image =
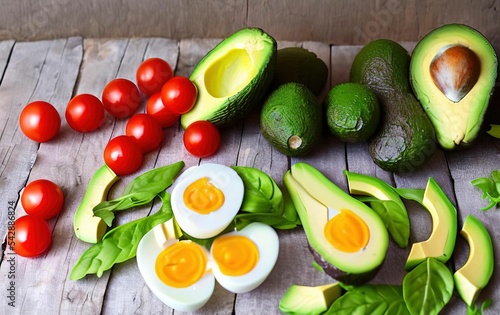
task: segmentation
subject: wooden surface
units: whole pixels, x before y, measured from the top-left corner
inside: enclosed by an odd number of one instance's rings
[[[4,246],[0,268],[0,314],[160,314],[173,312],[155,297],[144,283],[134,259],[116,266],[101,277],[89,276],[79,281],[70,281],[68,275],[77,259],[89,245],[78,240],[73,233],[73,216],[91,176],[102,163],[102,152],[109,138],[124,133],[125,120],[116,121],[108,117],[105,124],[96,132],[81,134],[71,130],[64,120],[60,134],[52,141],[38,145],[25,137],[18,128],[18,117],[23,106],[34,100],[45,100],[54,104],[62,115],[68,101],[74,94],[91,93],[99,96],[106,83],[117,76],[134,80],[135,70],[142,60],[155,56],[166,59],[175,69],[177,74],[189,75],[197,61],[220,40],[214,39],[188,39],[179,41],[165,38],[89,39],[71,38],[30,42],[0,41],[0,161],[0,189],[1,193],[0,230]],[[188,155],[182,145],[182,128],[178,126],[165,130],[165,139],[161,148],[147,155],[144,165],[138,173],[181,160],[188,166],[209,162],[257,167],[270,175],[281,185],[284,173],[294,162],[305,161],[315,166],[343,189],[347,188],[343,169],[376,176],[398,187],[423,189],[429,177],[434,177],[457,207],[460,216],[459,229],[467,213],[472,213],[484,222],[492,235],[496,251],[500,253],[500,215],[497,209],[484,213],[478,209],[487,203],[481,199],[481,193],[470,184],[471,179],[488,175],[493,170],[500,169],[500,141],[483,134],[471,149],[453,152],[436,151],[430,162],[418,171],[408,174],[388,173],[375,166],[368,154],[366,143],[345,144],[325,133],[319,147],[308,156],[301,158],[288,158],[271,147],[260,134],[257,111],[242,123],[223,130],[220,151],[214,156],[201,160]],[[277,314],[279,299],[291,284],[318,285],[333,281],[312,267],[312,260],[302,228],[280,232],[280,251],[277,264],[270,276],[260,287],[250,293],[235,295],[217,285],[211,300],[197,314]],[[62,187],[66,197],[64,211],[49,223],[53,232],[53,245],[49,252],[37,259],[26,259],[15,255],[5,247],[5,237],[10,219],[9,204],[17,204],[12,210],[17,217],[25,213],[19,202],[19,195],[26,183],[39,178],[53,180]],[[334,46],[318,42],[281,42],[278,47],[302,46],[314,52],[330,66],[330,78],[322,96],[334,85],[347,81],[350,64],[360,46]],[[410,248],[400,250],[391,242],[387,258],[373,283],[400,284],[405,273],[403,267]],[[407,202],[412,226],[411,242],[423,240],[429,236],[432,226],[429,214],[415,203]],[[450,267],[454,270],[464,263],[468,254],[467,244],[460,236]],[[500,269],[496,269],[489,285],[480,299],[500,297]],[[158,205],[119,214],[117,223],[123,223],[158,210]],[[456,294],[443,313],[448,314],[466,314],[464,305]],[[113,188],[111,195],[116,197],[135,174],[122,178]],[[485,314],[500,314],[500,301],[496,302]],[[15,307],[9,306],[8,289],[13,287]],[[404,43],[410,51],[415,43]]]
[[[496,49],[500,51],[500,36],[498,32],[500,17],[500,0],[435,0],[431,1],[403,0],[353,1],[345,0],[235,0],[202,1],[198,0],[146,0],[142,1],[128,0],[45,0],[0,0],[0,39],[34,40],[81,36],[86,38],[145,37],[157,36],[177,39],[192,38],[223,38],[244,27],[251,26],[262,27],[278,40],[316,41],[339,45],[365,44],[368,40],[387,37],[397,41],[416,41],[433,29],[447,23],[464,23],[476,28],[489,38]]]

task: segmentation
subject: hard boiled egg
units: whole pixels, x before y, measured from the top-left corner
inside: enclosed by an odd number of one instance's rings
[[[164,303],[175,310],[184,311],[195,311],[207,303],[213,293],[216,280],[229,291],[236,293],[242,293],[250,291],[257,287],[266,279],[276,263],[279,251],[279,241],[278,236],[274,229],[262,223],[253,223],[241,230],[228,233],[220,236],[215,239],[209,252],[203,247],[191,241],[177,239],[171,221],[157,226],[141,239],[137,251],[137,261],[139,269],[146,283],[157,297]]]
[[[181,174],[174,184],[172,191],[171,203],[174,216],[179,225],[184,232],[193,237],[203,239],[214,237],[223,231],[231,223],[241,206],[244,194],[244,188],[243,181],[233,169],[224,165],[208,163],[192,167]]]

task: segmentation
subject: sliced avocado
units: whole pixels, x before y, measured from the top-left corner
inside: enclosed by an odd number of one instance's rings
[[[367,85],[377,96],[380,102],[381,114],[379,128],[371,138],[369,142],[369,152],[374,162],[385,170],[393,172],[410,172],[424,165],[435,151],[436,141],[434,128],[430,120],[413,94],[409,81],[409,72],[410,56],[406,49],[394,41],[383,39],[379,39],[366,44],[356,55],[351,68],[350,81]]]
[[[283,314],[311,315],[322,314],[327,311],[333,302],[342,295],[342,289],[337,281],[333,283],[319,286],[313,286],[291,285],[287,290],[281,299],[279,305],[279,309]]]
[[[91,243],[96,243],[101,240],[107,229],[107,226],[101,218],[94,216],[93,209],[96,205],[107,199],[108,192],[111,187],[119,178],[107,165],[104,165],[98,169],[91,179],[87,187],[87,189],[81,202],[75,213],[74,220],[74,228],[75,234],[80,240]]]
[[[277,50],[277,59],[275,73],[272,86],[275,88],[282,84],[292,82],[303,84],[308,88],[317,96],[320,94],[327,81],[328,75],[328,67],[322,59],[318,58],[316,54],[302,47],[288,47]]]
[[[410,79],[414,91],[435,128],[439,144],[446,149],[453,149],[457,147],[469,145],[476,137],[480,129],[497,76],[497,58],[494,49],[487,39],[478,31],[468,26],[460,24],[448,24],[433,30],[420,40],[413,51],[410,67]]]
[[[245,28],[229,36],[204,56],[194,69],[190,78],[197,87],[198,93],[196,102],[192,110],[181,116],[181,123],[184,129],[193,122],[199,120],[207,120],[220,127],[231,124],[244,117],[253,109],[261,105],[260,100],[264,98],[273,78],[276,60],[277,45],[275,39],[259,28]]]
[[[384,221],[390,233],[394,240],[401,248],[405,248],[409,244],[410,228],[410,222],[406,207],[399,195],[393,188],[393,187],[378,178],[345,170],[344,173],[348,179],[349,193],[356,195],[366,195],[374,197],[380,200],[388,200],[394,202],[396,208],[392,217],[387,218],[379,213]],[[372,208],[376,211],[376,206]],[[391,214],[387,214],[387,216],[391,216]]]
[[[455,245],[457,233],[457,213],[456,209],[441,188],[433,178],[429,178],[425,191],[422,204],[430,212],[432,219],[432,231],[430,237],[425,241],[413,244],[405,265],[405,270],[410,270],[428,258],[434,258],[445,264],[451,258]]]
[[[302,156],[310,152],[316,145],[321,137],[322,127],[322,108],[314,94],[305,86],[294,82],[289,82],[281,85],[268,96],[262,107],[260,118],[260,126],[263,137],[280,152],[289,156]]]
[[[373,210],[363,203],[349,195],[337,186],[316,169],[308,164],[302,162],[294,164],[284,177],[284,183],[289,192],[301,220],[304,231],[315,259],[325,272],[337,280],[346,284],[357,284],[365,282],[373,277],[384,260],[388,246],[388,233],[381,218]]]
[[[460,233],[467,241],[470,249],[468,259],[462,267],[454,273],[455,286],[462,299],[470,306],[474,305],[481,291],[489,282],[494,270],[494,251],[490,234],[482,222],[472,215],[468,215],[465,220],[463,227]]]

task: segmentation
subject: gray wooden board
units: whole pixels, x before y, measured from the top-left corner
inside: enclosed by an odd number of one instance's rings
[[[53,102],[61,114],[71,96],[82,93],[90,93],[99,97],[106,83],[119,76],[135,81],[135,71],[142,60],[155,56],[165,58],[179,75],[189,76],[194,66],[220,39],[187,39],[178,41],[160,38],[94,39],[69,38],[51,41],[31,42],[0,42],[0,66],[6,64],[0,87],[0,118],[2,133],[0,140],[0,186],[3,196],[2,207],[10,201],[17,202],[24,185],[31,180],[44,177],[59,182],[65,193],[65,208],[59,217],[50,221],[54,242],[51,250],[40,258],[26,259],[16,256],[16,309],[9,307],[6,295],[2,295],[0,313],[31,314],[60,314],[175,313],[153,295],[141,277],[134,259],[116,266],[101,277],[90,276],[76,282],[68,279],[71,268],[89,244],[83,243],[73,235],[73,215],[95,170],[103,164],[102,155],[105,144],[113,137],[124,133],[126,120],[115,120],[108,115],[104,124],[98,131],[82,134],[75,132],[63,121],[61,132],[54,141],[37,145],[19,132],[17,118],[23,105],[31,100],[42,99]],[[294,163],[304,161],[316,167],[343,189],[347,191],[347,182],[342,172],[346,169],[378,177],[397,187],[424,188],[429,175],[435,178],[458,209],[460,227],[466,214],[475,214],[484,222],[492,234],[497,251],[499,217],[495,210],[483,214],[478,208],[485,205],[480,192],[469,183],[471,179],[488,175],[493,169],[500,169],[500,142],[484,134],[472,149],[444,153],[440,148],[422,169],[408,174],[393,174],[378,168],[369,157],[366,143],[348,144],[339,141],[325,131],[317,148],[305,157],[289,158],[276,151],[261,135],[259,125],[259,112],[255,111],[241,123],[221,130],[221,148],[216,155],[201,160],[184,151],[182,141],[183,129],[179,124],[166,130],[162,147],[146,156],[143,166],[136,174],[125,176],[112,188],[111,197],[120,195],[123,188],[133,177],[147,170],[182,160],[188,167],[206,163],[251,166],[266,171],[281,187],[284,173]],[[267,280],[257,289],[249,293],[235,295],[218,285],[207,305],[195,313],[243,314],[278,313],[278,302],[290,284],[317,285],[332,282],[331,278],[313,268],[304,233],[300,227],[289,231],[279,231],[280,247],[278,262]],[[278,47],[302,46],[316,53],[330,68],[329,80],[320,96],[319,102],[332,86],[348,81],[349,65],[361,46],[334,46],[313,42],[278,42]],[[401,249],[391,242],[386,261],[372,283],[400,284],[405,274],[403,267],[410,248]],[[412,226],[411,241],[424,240],[430,233],[432,226],[429,214],[414,202],[407,202]],[[160,204],[153,204],[117,215],[117,223],[123,223],[156,212]],[[459,237],[451,268],[456,269],[464,263],[468,254],[467,243]],[[0,272],[2,288],[8,288],[8,273],[10,269],[7,259],[12,256],[8,249],[3,254]],[[499,274],[497,270],[481,299],[492,297],[499,291]],[[456,295],[446,309],[447,313],[465,314],[465,306]],[[485,314],[500,313],[500,305],[495,304]],[[4,223],[8,220],[6,211],[1,211],[0,218]],[[7,224],[1,224],[0,231],[3,236],[7,233]],[[24,212],[18,204],[14,209],[18,216]],[[410,51],[414,43],[403,43]]]

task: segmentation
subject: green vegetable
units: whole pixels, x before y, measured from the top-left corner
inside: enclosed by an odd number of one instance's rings
[[[487,131],[488,134],[494,137],[499,138],[500,138],[500,125],[492,124],[489,126],[491,127],[490,130]]]
[[[484,310],[488,308],[493,304],[492,299],[486,299],[486,300],[482,302],[480,308],[476,308],[478,307],[474,305],[473,306],[469,306],[467,311],[467,315],[480,315],[484,314]]]
[[[495,170],[491,172],[490,177],[478,178],[471,181],[471,184],[480,189],[483,193],[482,199],[489,199],[489,205],[480,209],[483,211],[489,210],[499,205],[500,201],[500,170]]]
[[[283,229],[292,229],[301,223],[293,205],[285,194],[280,189],[274,180],[264,172],[253,167],[233,166],[232,167],[242,179],[244,184],[244,195],[242,204],[240,210],[234,220],[235,227],[239,230],[253,222],[261,222],[276,228]]]
[[[352,288],[342,296],[336,300],[325,314],[347,315],[358,314],[363,314],[380,315],[384,314],[389,315],[397,315],[410,314],[406,306],[403,296],[403,291],[401,286],[383,285],[361,285]]]
[[[157,195],[168,188],[173,182],[177,175],[184,166],[184,161],[180,161],[173,164],[153,169],[138,176],[126,186],[122,194],[122,196],[113,200],[102,202],[95,206],[93,210],[95,216],[102,218],[108,226],[111,226],[115,217],[114,212],[117,211],[124,210],[147,204],[153,200]]]
[[[173,216],[170,201],[170,196],[167,192],[163,192],[158,195],[162,201],[162,205],[159,211],[151,215],[116,227],[105,234],[100,242],[96,243],[84,252],[72,269],[70,276],[70,280],[79,280],[89,274],[96,274],[99,278],[107,270],[113,267],[114,265],[135,257],[138,245],[143,236],[155,226],[168,220]]]
[[[403,291],[404,299],[409,310],[412,315],[417,314],[427,315],[438,314],[442,309],[450,300],[452,296],[454,288],[454,282],[452,274],[448,267],[441,262],[433,258],[426,258],[428,259],[417,266],[404,277],[403,282]]]

